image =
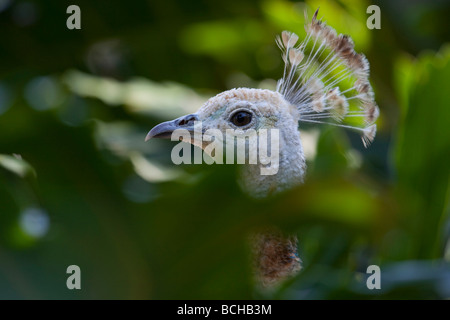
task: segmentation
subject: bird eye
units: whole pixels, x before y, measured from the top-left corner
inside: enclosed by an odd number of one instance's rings
[[[248,112],[244,111],[239,111],[235,113],[234,113],[231,118],[231,122],[235,125],[239,127],[244,126],[250,123],[252,119],[252,114]]]

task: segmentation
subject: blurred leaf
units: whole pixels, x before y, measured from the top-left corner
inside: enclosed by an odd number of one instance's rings
[[[155,183],[173,180],[177,178],[180,178],[183,172],[176,168],[169,168],[163,167],[146,159],[138,153],[133,153],[130,155],[130,159],[134,166],[136,173],[140,176],[146,181]]]
[[[120,82],[116,80],[93,76],[77,71],[72,70],[65,73],[62,79],[69,87],[72,92],[85,97],[91,97],[99,99],[108,104],[115,106],[123,104],[133,112],[143,112],[148,113],[160,118],[177,117],[181,115],[195,112],[206,100],[192,90],[180,84],[172,83],[161,84],[145,79],[134,79],[127,82]]]
[[[413,230],[415,245],[410,257],[421,258],[434,258],[442,256],[443,244],[442,234],[445,220],[444,210],[447,206],[446,199],[448,192],[450,172],[449,160],[450,156],[450,131],[447,123],[450,118],[450,109],[448,105],[448,80],[450,76],[450,47],[446,46],[437,55],[425,54],[416,62],[410,63],[408,71],[403,60],[403,67],[410,76],[404,77],[404,83],[398,84],[404,89],[409,87],[407,99],[403,98],[403,102],[408,101],[409,105],[404,107],[406,114],[399,128],[398,137],[396,144],[396,161],[399,183],[407,197],[408,206],[412,211],[405,213]]]
[[[36,176],[36,173],[32,166],[27,162],[21,158],[21,156],[16,155],[12,156],[8,155],[0,154],[0,166],[18,175],[23,178],[27,176]]]

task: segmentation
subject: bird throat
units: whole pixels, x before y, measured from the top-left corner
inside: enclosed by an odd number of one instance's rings
[[[244,191],[256,198],[263,198],[289,189],[303,183],[306,166],[303,150],[300,138],[300,132],[296,130],[292,132],[280,129],[279,167],[278,172],[273,175],[262,175],[261,170],[264,165],[260,163],[256,164],[247,164],[242,166],[240,174],[240,184]]]

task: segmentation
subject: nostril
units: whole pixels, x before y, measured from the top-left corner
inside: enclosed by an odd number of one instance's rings
[[[195,115],[187,115],[179,120],[178,125],[181,126],[193,125],[193,121],[194,122],[198,120],[198,117]]]

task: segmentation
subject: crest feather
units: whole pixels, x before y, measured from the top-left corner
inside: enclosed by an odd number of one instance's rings
[[[373,141],[376,133],[376,128],[374,124],[379,115],[379,109],[375,102],[372,88],[368,79],[370,70],[369,63],[363,54],[355,52],[353,41],[350,36],[337,33],[334,29],[318,19],[318,8],[309,23],[305,24],[306,38],[297,45],[299,38],[295,33],[284,31],[276,41],[282,52],[282,56],[285,63],[283,77],[278,81],[277,90],[290,103],[297,108],[302,122],[324,123],[356,130],[360,132],[363,142],[366,147]],[[354,124],[359,121],[359,125]]]

